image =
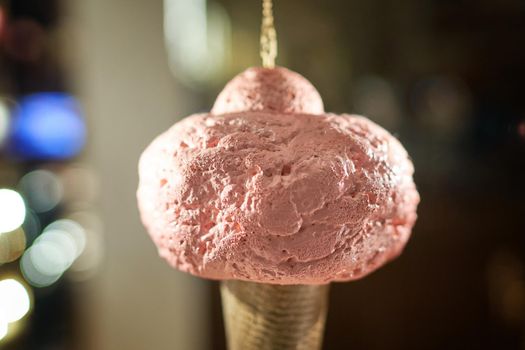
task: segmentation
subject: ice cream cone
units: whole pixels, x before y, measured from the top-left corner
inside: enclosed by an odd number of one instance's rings
[[[328,304],[328,295],[329,285],[274,285],[231,280],[221,282],[221,291],[227,341],[229,350],[299,349],[306,350],[312,350],[321,349]]]
[[[221,281],[221,290],[227,339],[230,350],[298,349],[321,349],[328,304],[328,285],[314,285],[320,283],[355,280],[365,276],[400,254],[410,235],[415,222],[419,196],[413,180],[413,165],[406,151],[395,137],[365,117],[353,115],[326,113],[320,94],[306,78],[285,68],[275,66],[277,47],[271,0],[264,0],[261,42],[262,67],[252,67],[233,78],[219,94],[210,113],[195,114],[179,122],[157,137],[142,154],[139,165],[140,182],[137,194],[142,220],[162,256],[174,267],[197,276]],[[252,282],[237,281],[239,277]]]

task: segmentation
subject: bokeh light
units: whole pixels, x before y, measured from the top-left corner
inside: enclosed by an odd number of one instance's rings
[[[20,265],[23,275],[30,284],[36,287],[45,287],[55,283],[83,252],[86,244],[86,233],[83,227],[75,221],[67,219],[62,219],[54,222],[45,228],[43,232],[35,241],[33,245],[24,254],[21,260]]]
[[[455,77],[441,76],[423,80],[416,84],[412,93],[411,103],[414,110],[421,120],[424,125],[436,132],[453,135],[462,130],[465,126],[470,116],[472,107],[471,94],[467,86],[461,79]]]
[[[26,160],[64,160],[76,156],[83,148],[86,136],[86,130],[84,121],[81,115],[79,105],[74,97],[65,93],[49,92],[29,95],[21,99],[18,106],[14,111],[10,136],[8,142],[8,150],[11,155]]]
[[[58,242],[51,240],[43,240],[32,246],[29,252],[32,264],[43,274],[49,276],[60,276],[68,267],[70,263],[70,252],[66,249],[70,247],[64,248],[65,242]]]
[[[60,232],[63,234],[68,236],[68,239],[72,242],[74,249],[73,251],[75,260],[82,253],[86,244],[86,236],[85,229],[78,223],[72,220],[68,219],[62,219],[56,221],[52,223],[45,229],[43,237],[44,238],[50,235],[51,232]]]
[[[487,289],[493,311],[506,322],[517,326],[521,324],[525,321],[525,264],[516,254],[511,251],[506,249],[502,249],[493,254],[487,266],[488,288]]]
[[[58,244],[44,241],[34,245],[25,252],[20,262],[20,268],[25,279],[34,287],[46,287],[56,282],[67,268],[67,257]]]
[[[35,170],[25,175],[19,182],[19,189],[26,199],[29,206],[37,213],[43,213],[53,209],[61,202],[63,195],[63,187],[59,178],[51,172],[47,170]]]
[[[395,90],[391,83],[385,79],[379,76],[365,76],[357,81],[355,85],[354,101],[355,111],[358,114],[367,116],[380,125],[391,131],[398,130],[401,119],[401,108],[399,105]]]
[[[0,189],[0,234],[12,231],[16,229],[21,226],[24,221],[26,213],[26,209],[24,201],[20,194],[15,191],[8,189]]]
[[[24,251],[26,247],[26,238],[25,233],[22,227],[20,227],[10,232],[7,232],[0,234],[0,264],[11,262],[17,259],[21,256]]]
[[[64,269],[58,271],[61,273],[71,266],[77,255],[77,247],[75,239],[67,231],[50,229],[52,230],[46,230],[42,236],[37,239],[37,246],[48,243],[55,247],[59,249],[58,255],[61,255],[61,263],[57,265],[60,268],[64,267]],[[45,266],[45,262],[52,261],[49,257],[43,257],[40,266]],[[52,273],[56,271],[55,267],[51,267],[49,271]],[[62,261],[64,262],[62,265]]]
[[[164,27],[166,47],[171,70],[181,81],[191,85],[208,82],[219,77],[225,72],[225,67],[229,62],[231,51],[231,28],[230,19],[227,13],[219,3],[213,1],[199,0],[190,1],[184,0],[164,0]]]
[[[0,282],[0,310],[3,310],[4,316],[7,323],[15,322],[21,319],[29,312],[31,304],[29,294],[25,287],[19,282],[13,279],[7,279]]]

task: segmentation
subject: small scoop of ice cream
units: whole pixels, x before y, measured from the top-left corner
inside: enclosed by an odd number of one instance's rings
[[[385,130],[363,117],[347,115],[322,114],[322,103],[313,86],[297,74],[286,70],[250,69],[233,80],[220,95],[211,114],[193,115],[178,123],[154,140],[142,155],[139,166],[140,181],[138,191],[139,206],[143,222],[163,257],[174,267],[201,277],[216,279],[234,279],[277,284],[319,284],[357,279],[373,271],[400,253],[407,241],[416,219],[416,209],[419,197],[412,179],[413,167],[403,146]],[[284,83],[275,82],[273,76],[283,77]]]
[[[271,68],[253,67],[238,75],[227,84],[216,100],[211,112],[215,114],[221,114],[252,111],[260,111],[286,113],[296,113],[319,114],[324,113],[323,102],[316,88],[307,80],[299,74],[282,67]]]

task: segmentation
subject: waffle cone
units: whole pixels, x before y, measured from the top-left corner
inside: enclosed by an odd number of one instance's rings
[[[274,285],[232,280],[221,282],[221,292],[227,341],[229,350],[269,350],[288,349],[317,350],[321,348],[328,304],[328,285]]]

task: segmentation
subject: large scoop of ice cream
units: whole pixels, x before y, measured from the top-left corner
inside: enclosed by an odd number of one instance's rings
[[[216,279],[235,279],[278,284],[319,284],[357,279],[371,272],[400,253],[408,239],[416,218],[416,209],[419,199],[412,177],[413,167],[403,146],[385,130],[363,117],[347,115],[288,113],[311,105],[311,101],[298,103],[292,99],[282,112],[268,110],[266,100],[261,97],[256,105],[246,102],[248,111],[217,115],[219,111],[230,111],[228,103],[219,101],[227,94],[223,92],[216,103],[214,113],[189,116],[155,139],[142,155],[139,166],[140,180],[138,195],[141,218],[162,255],[173,267],[202,277]],[[310,93],[297,85],[295,97]],[[278,105],[286,102],[277,96]]]

